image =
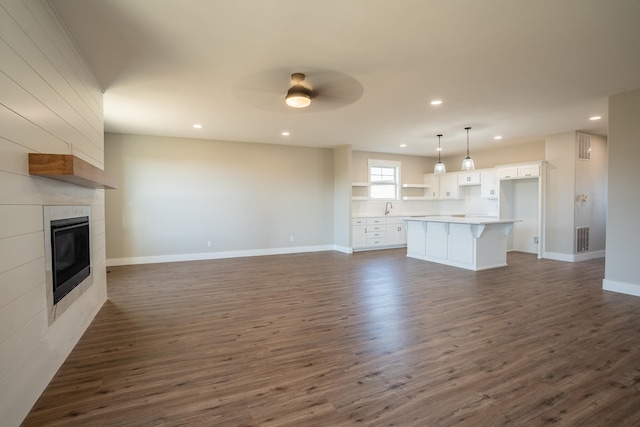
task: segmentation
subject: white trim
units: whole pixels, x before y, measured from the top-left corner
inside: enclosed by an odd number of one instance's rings
[[[577,254],[575,257],[577,262],[581,261],[584,261],[593,259],[604,258],[606,253],[604,249],[600,251],[596,251],[584,253]]]
[[[490,269],[498,268],[507,266],[507,262],[487,265],[483,265],[478,267],[472,263],[466,263],[448,259],[412,253],[407,253],[407,257],[421,260],[450,266],[474,271],[480,271]]]
[[[574,255],[570,254],[559,253],[551,252],[546,252],[543,254],[543,258],[553,260],[567,262],[575,262],[574,257]]]
[[[334,245],[333,250],[343,253],[347,254],[351,254],[353,253],[353,249],[350,247],[346,247],[342,246]]]
[[[364,246],[352,248],[352,253],[359,252],[369,251],[382,250],[388,249],[405,248],[407,247],[406,243],[402,243],[404,244],[394,244],[375,246]]]
[[[601,251],[597,251],[585,253],[575,254],[567,254],[551,252],[546,252],[543,254],[543,258],[560,261],[569,262],[577,262],[600,258],[605,257],[605,251],[603,250]]]
[[[636,284],[613,281],[608,279],[603,279],[603,290],[609,291],[626,294],[634,296],[640,296],[640,284]]]
[[[44,247],[45,263],[45,274],[48,320],[49,327],[67,311],[87,290],[94,283],[93,244],[92,206],[88,205],[73,206],[53,205],[44,205],[43,210]],[[90,270],[89,275],[70,291],[58,302],[54,304],[51,241],[51,222],[56,220],[80,217],[87,216],[89,221],[89,258]]]
[[[376,167],[376,166],[381,167],[393,167],[400,168],[401,166],[401,161],[392,160],[372,159],[368,159],[368,164],[369,168],[373,166]]]
[[[339,250],[336,245],[320,245],[316,246],[291,247],[281,248],[261,249],[237,251],[211,252],[200,253],[182,254],[120,258],[112,258],[106,260],[106,266],[114,266],[144,264],[157,263],[205,260],[246,257],[300,253]]]
[[[392,160],[368,159],[367,180],[368,178],[368,199],[378,201],[392,201],[401,200],[401,171],[402,161]],[[372,183],[371,178],[371,167],[395,168],[396,172],[396,178],[394,183],[390,183],[378,182]],[[395,194],[394,198],[375,198],[370,195],[374,186],[382,186],[384,185],[391,185],[395,186]]]

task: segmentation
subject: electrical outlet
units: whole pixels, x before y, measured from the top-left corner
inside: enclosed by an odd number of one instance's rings
[[[533,244],[539,244],[539,240],[538,237],[533,237]]]
[[[290,242],[293,242],[294,241],[294,237],[292,236],[290,236]]]
[[[210,240],[207,241],[207,246],[210,247],[212,246],[212,241]]]

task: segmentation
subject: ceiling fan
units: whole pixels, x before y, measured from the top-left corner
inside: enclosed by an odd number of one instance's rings
[[[293,73],[290,79],[296,83],[288,90],[285,100],[286,105],[295,108],[303,108],[308,107],[311,103],[311,99],[313,96],[312,90],[302,85],[302,83],[305,79],[305,74],[301,73]]]
[[[232,88],[237,99],[244,104],[264,110],[284,112],[294,110],[309,112],[320,112],[340,108],[355,102],[363,95],[363,86],[355,78],[343,73],[324,69],[308,68],[299,71],[288,68],[278,68],[255,73],[245,76]]]

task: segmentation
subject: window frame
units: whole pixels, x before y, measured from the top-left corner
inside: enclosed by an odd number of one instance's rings
[[[401,162],[399,161],[374,159],[368,159],[368,171],[369,199],[373,200],[386,201],[394,200],[395,201],[400,200],[401,178]],[[382,168],[393,168],[395,171],[395,181],[392,183],[384,183],[373,181],[371,180],[372,174],[372,169],[377,167]],[[394,186],[394,198],[380,197],[373,197],[373,188],[379,186]]]

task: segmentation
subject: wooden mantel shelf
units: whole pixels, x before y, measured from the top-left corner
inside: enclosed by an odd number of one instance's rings
[[[29,153],[29,172],[31,175],[43,177],[92,188],[113,189],[117,188],[117,180],[107,174],[102,170],[83,160],[72,155],[62,154],[51,154]]]

